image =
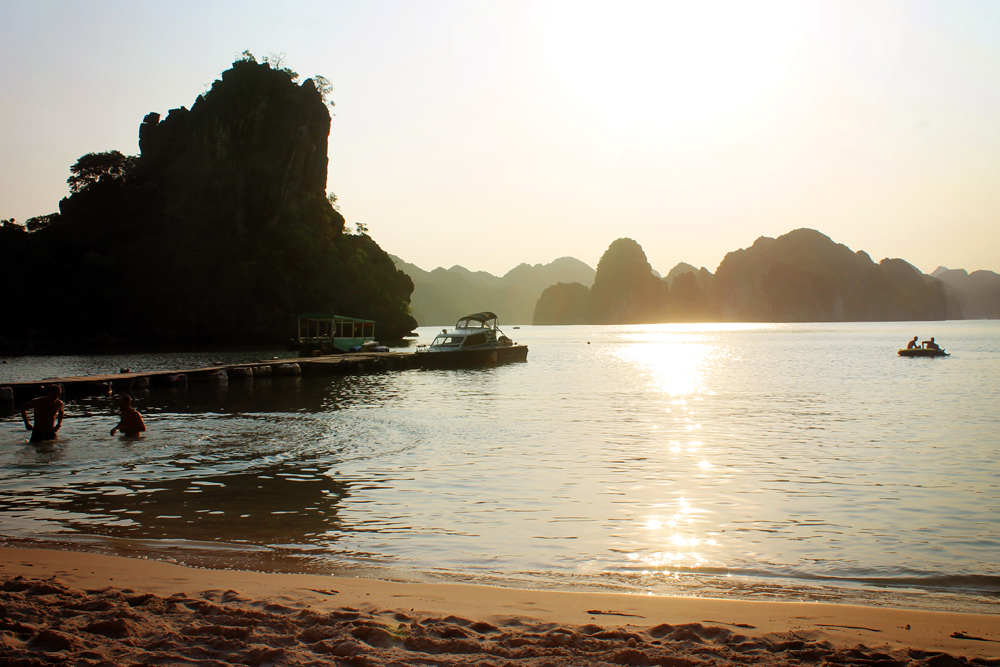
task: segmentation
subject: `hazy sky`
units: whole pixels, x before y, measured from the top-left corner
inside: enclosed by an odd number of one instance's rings
[[[597,2],[571,1],[157,2],[0,2],[0,217],[24,219],[56,210],[67,189],[68,167],[86,152],[113,150],[136,154],[138,127],[145,113],[191,105],[245,48],[259,55],[285,53],[285,64],[303,75],[324,74],[334,85],[328,190],[336,192],[348,223],[364,222],[382,248],[426,269],[457,264],[501,275],[521,262],[544,263],[569,254],[594,266],[613,239],[627,235],[641,244],[655,269],[663,273],[682,260],[714,271],[726,252],[801,227],[812,227],[874,258],[903,257],[927,273],[938,267],[1000,270],[1000,2]]]

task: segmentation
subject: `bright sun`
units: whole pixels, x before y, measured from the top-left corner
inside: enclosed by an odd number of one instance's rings
[[[787,75],[808,37],[812,6],[804,2],[571,2],[547,4],[544,17],[547,55],[554,74],[568,92],[603,115],[612,126],[622,128],[640,125],[677,125],[712,119],[747,105],[777,85]]]

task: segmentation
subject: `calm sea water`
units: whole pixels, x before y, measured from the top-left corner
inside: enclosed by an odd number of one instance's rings
[[[150,431],[137,441],[107,435],[116,420],[111,397],[70,401],[60,441],[35,446],[9,409],[0,423],[0,533],[8,543],[46,542],[49,546],[138,555],[212,567],[336,573],[404,580],[468,581],[513,586],[579,589],[597,588],[667,594],[880,603],[997,612],[1000,591],[1000,321],[936,323],[578,327],[522,327],[507,334],[530,347],[528,362],[474,370],[400,371],[368,376],[287,378],[149,391],[134,397]],[[0,368],[0,381],[99,372],[197,366],[223,357],[216,355],[14,358]],[[899,359],[895,350],[917,334],[936,337],[952,354],[942,359]],[[242,352],[243,361],[270,358],[274,351]],[[438,328],[419,330],[425,343]]]

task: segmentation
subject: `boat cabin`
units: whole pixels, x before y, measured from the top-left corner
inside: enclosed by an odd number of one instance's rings
[[[489,311],[465,316],[457,321],[454,331],[443,330],[437,335],[429,347],[429,351],[450,351],[483,347],[495,347],[499,345],[509,345],[509,342],[499,329],[497,316]]]
[[[346,352],[353,348],[375,340],[375,321],[320,313],[305,313],[297,317],[297,336],[296,340],[300,347],[312,347],[321,348],[325,346]]]
[[[430,347],[436,350],[445,350],[466,349],[474,347],[487,346],[495,346],[497,343],[497,338],[494,332],[490,330],[478,331],[480,332],[458,331],[448,332],[444,331],[436,336]]]

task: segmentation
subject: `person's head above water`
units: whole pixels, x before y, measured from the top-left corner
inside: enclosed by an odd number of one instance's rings
[[[62,391],[61,385],[56,384],[47,386],[46,395],[50,397],[57,398],[61,395]]]
[[[123,394],[118,397],[118,401],[120,405],[125,407],[130,406],[131,402],[131,395]]]

